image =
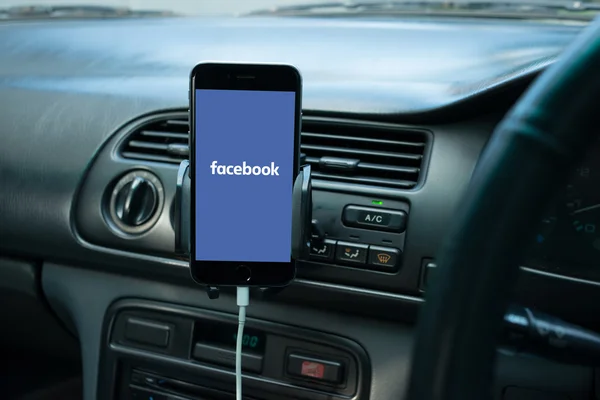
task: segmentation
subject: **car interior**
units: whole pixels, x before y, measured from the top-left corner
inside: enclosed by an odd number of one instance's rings
[[[238,312],[234,288],[203,287],[192,280],[185,248],[186,180],[181,168],[189,158],[189,80],[192,67],[203,60],[294,64],[303,77],[301,148],[303,164],[311,166],[312,198],[311,215],[324,239],[311,245],[309,259],[298,261],[295,281],[277,291],[253,287],[243,341],[244,399],[371,400],[405,399],[410,400],[600,400],[600,159],[598,99],[600,95],[600,22],[594,19],[600,3],[570,2],[479,2],[394,1],[306,3],[249,0],[236,11],[216,15],[175,11],[177,1],[128,8],[96,3],[92,5],[0,5],[0,398],[24,400],[188,400],[235,399],[235,339]]]

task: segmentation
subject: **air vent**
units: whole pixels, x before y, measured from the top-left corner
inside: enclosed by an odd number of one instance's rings
[[[418,184],[425,153],[428,136],[426,132],[415,130],[405,130],[394,127],[367,126],[351,123],[305,121],[303,125],[302,140],[302,151],[305,155],[307,163],[311,164],[313,176],[322,179],[389,187],[412,188]]]
[[[415,187],[418,183],[429,134],[423,131],[376,125],[363,125],[352,122],[342,122],[305,118],[303,122],[302,143],[302,152],[311,166],[315,177],[321,179],[379,186],[403,188],[407,189]],[[152,121],[138,128],[129,135],[120,152],[124,158],[177,164],[188,157],[188,118],[165,118]]]
[[[132,159],[179,164],[183,160],[188,158],[189,151],[188,142],[188,119],[161,119],[150,122],[138,128],[130,134],[120,151],[122,157]]]

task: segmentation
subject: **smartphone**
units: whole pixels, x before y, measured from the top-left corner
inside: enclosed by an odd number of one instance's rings
[[[295,261],[291,258],[292,242],[292,201],[293,183],[299,171],[301,115],[301,76],[297,69],[290,65],[221,63],[207,62],[194,66],[190,78],[190,167],[192,218],[190,241],[190,268],[193,279],[200,284],[219,286],[285,286],[295,278]]]

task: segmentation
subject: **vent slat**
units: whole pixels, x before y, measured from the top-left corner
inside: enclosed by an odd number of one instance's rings
[[[374,171],[383,171],[400,173],[413,174],[418,174],[420,171],[420,169],[416,167],[405,167],[389,165],[381,164],[375,164],[365,163],[359,162],[357,166],[357,170]],[[320,163],[320,159],[313,157],[307,157],[306,162],[312,165],[316,165],[318,169]]]
[[[160,143],[148,142],[137,140],[133,140],[128,143],[129,147],[144,149],[161,150],[165,151],[167,150],[169,145],[167,144]]]
[[[168,138],[179,139],[179,140],[187,142],[188,140],[188,136],[187,132],[183,133],[172,132],[160,131],[155,131],[145,130],[140,132],[140,135],[147,137],[164,138]]]
[[[358,165],[358,169],[373,170],[373,171],[384,170],[384,171],[401,173],[418,174],[420,171],[420,169],[416,167],[410,167],[396,166],[380,164],[376,164],[364,163],[360,162]]]
[[[304,143],[308,143],[304,138],[313,138],[317,140],[326,139],[331,139],[337,141],[344,141],[362,143],[373,143],[385,145],[398,146],[403,146],[417,148],[423,148],[425,145],[425,143],[414,142],[398,141],[382,139],[378,139],[359,137],[345,136],[339,135],[341,136],[326,134],[321,134],[306,132],[302,132],[302,138]]]
[[[159,155],[146,153],[142,154],[134,152],[124,151],[126,152],[122,152],[122,156],[129,159],[144,160],[159,162],[175,163],[179,163],[183,160],[177,157],[172,157],[165,155]]]
[[[311,150],[321,152],[326,154],[330,154],[334,153],[338,154],[361,155],[365,155],[386,158],[388,157],[393,158],[420,161],[423,156],[415,154],[399,153],[394,153],[387,151],[377,151],[334,147],[330,146],[308,145],[302,145],[301,148],[305,153],[309,153],[305,150]]]
[[[312,175],[314,178],[318,178],[338,181],[342,181],[363,184],[368,185],[383,186],[387,186],[405,188],[411,188],[416,185],[416,181],[404,180],[398,180],[367,177],[353,176],[352,177],[346,176],[335,175],[318,172],[313,172]]]
[[[301,136],[301,147],[306,162],[312,166],[313,176],[319,179],[358,184],[406,189],[414,188],[419,181],[429,138],[425,132],[417,130],[404,130],[392,126],[366,125],[345,122],[339,123],[333,121],[308,119],[303,122],[304,131]],[[166,119],[152,121],[140,127],[131,133],[120,149],[121,156],[130,159],[177,164],[186,159],[189,152],[188,145],[188,119]]]
[[[187,119],[183,119],[179,120],[170,119],[165,122],[166,125],[176,126],[181,128],[184,129],[184,130],[186,133],[189,127],[188,121]]]

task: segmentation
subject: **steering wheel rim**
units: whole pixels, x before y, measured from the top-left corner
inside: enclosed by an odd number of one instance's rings
[[[597,136],[595,130],[600,122],[600,112],[595,101],[600,97],[600,19],[596,19],[531,86],[496,128],[478,163],[465,196],[457,210],[456,219],[441,249],[436,277],[428,289],[427,300],[420,313],[407,394],[407,400],[481,400],[491,396],[497,342],[511,291],[517,279],[520,259],[533,235],[536,223],[542,216],[543,206],[567,179],[567,173]]]

